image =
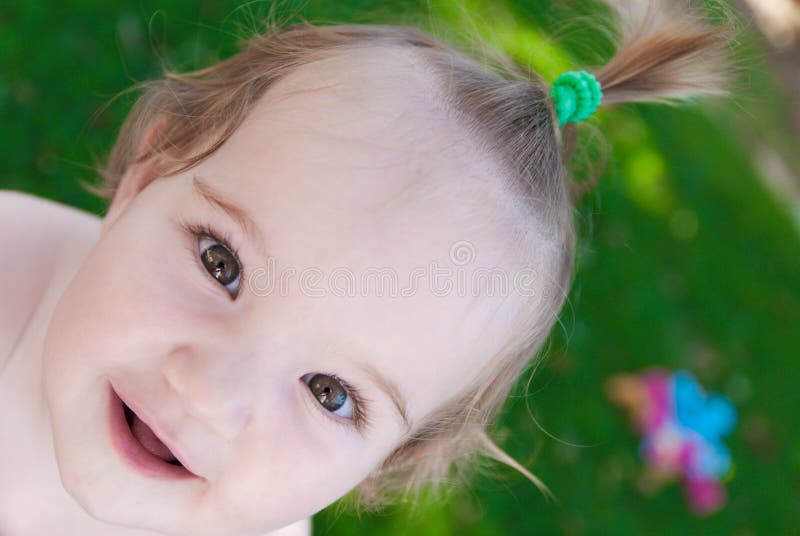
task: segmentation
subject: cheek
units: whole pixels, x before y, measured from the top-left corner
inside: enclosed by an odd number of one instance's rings
[[[46,358],[49,364],[58,367],[95,367],[113,368],[151,357],[163,357],[168,339],[190,331],[197,320],[192,316],[205,305],[197,303],[208,297],[198,287],[202,280],[196,267],[190,265],[189,252],[181,249],[180,234],[168,228],[157,234],[116,227],[112,229],[91,252],[59,301],[46,336]]]
[[[373,450],[369,442],[358,438],[355,432],[339,429],[337,424],[326,422],[328,418],[309,406],[309,402],[298,398],[295,393],[284,398],[282,403],[276,403],[271,411],[258,417],[263,426],[251,430],[242,437],[234,457],[229,462],[225,473],[215,487],[213,500],[224,509],[232,512],[256,526],[260,520],[268,519],[275,522],[288,523],[311,515],[331,504],[355,487],[377,464],[382,454]]]

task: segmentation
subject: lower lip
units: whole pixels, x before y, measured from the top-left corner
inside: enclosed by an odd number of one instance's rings
[[[128,464],[142,474],[150,478],[176,480],[192,478],[200,478],[182,466],[172,465],[155,456],[145,449],[133,435],[125,418],[124,405],[122,401],[109,384],[109,404],[108,419],[113,447]]]

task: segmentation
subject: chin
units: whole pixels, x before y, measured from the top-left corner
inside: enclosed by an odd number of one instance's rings
[[[71,371],[70,375],[45,376],[45,397],[49,411],[55,459],[63,488],[92,518],[100,522],[134,528],[151,530],[173,535],[215,534],[190,525],[198,516],[195,498],[201,490],[199,480],[161,480],[146,476],[123,457],[114,445],[112,420],[108,384],[102,377],[81,383],[77,371]],[[74,384],[70,385],[60,379],[72,377]]]
[[[117,406],[108,382],[101,377],[71,392],[64,389],[47,392],[47,401],[50,408],[54,450],[62,485],[72,498],[96,521],[126,528],[152,531],[171,536],[261,536],[281,526],[270,527],[269,519],[259,519],[258,529],[242,526],[244,519],[235,517],[233,505],[219,500],[204,479],[147,472],[120,453],[114,439],[114,420],[118,417],[124,422],[123,408]]]

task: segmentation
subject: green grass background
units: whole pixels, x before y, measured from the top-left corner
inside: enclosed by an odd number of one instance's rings
[[[778,86],[757,33],[745,28],[738,45],[743,67],[742,85],[728,102],[678,107],[639,105],[601,111],[592,121],[613,145],[612,159],[596,189],[579,203],[576,213],[581,238],[573,289],[547,347],[546,359],[526,389],[521,381],[494,430],[509,453],[539,475],[560,499],[550,504],[525,478],[499,465],[447,500],[425,501],[414,510],[402,505],[377,514],[357,516],[330,508],[315,517],[315,534],[637,534],[797,534],[800,527],[800,428],[797,424],[800,341],[798,318],[800,307],[800,209],[766,187],[754,147],[769,147],[784,154],[790,167],[798,171],[797,141],[789,129],[788,94]],[[236,51],[236,34],[268,11],[270,2],[196,1],[5,1],[0,8],[0,188],[26,191],[102,215],[106,205],[81,190],[78,179],[94,180],[91,165],[107,153],[133,97],[116,99],[103,114],[95,114],[113,95],[138,81],[158,76],[163,65],[178,69],[201,67]],[[654,491],[642,487],[636,437],[629,431],[624,415],[605,399],[601,385],[611,375],[653,365],[693,370],[707,388],[727,394],[739,408],[740,422],[729,441],[735,463],[728,506],[716,515],[700,519],[689,514],[677,485]],[[597,27],[597,8],[589,1],[510,0],[449,2],[347,0],[283,3],[283,11],[292,10],[311,22],[415,23],[447,33],[456,42],[469,31],[492,41],[519,61],[528,63],[551,80],[562,69],[604,61],[613,48]]]

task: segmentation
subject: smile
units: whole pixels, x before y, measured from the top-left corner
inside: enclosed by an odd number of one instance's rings
[[[117,452],[128,465],[143,475],[151,478],[164,479],[174,479],[201,478],[189,471],[178,459],[164,442],[119,396],[109,384],[109,406],[108,419],[112,445]]]

